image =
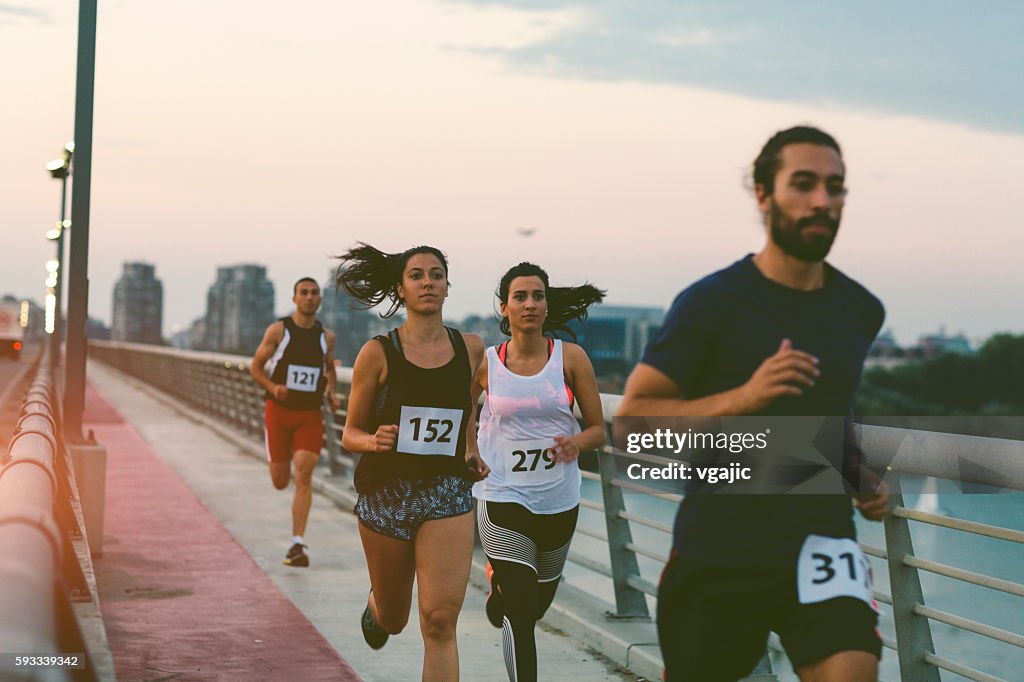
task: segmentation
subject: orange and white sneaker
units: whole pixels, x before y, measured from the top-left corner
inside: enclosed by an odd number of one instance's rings
[[[485,610],[487,618],[492,625],[496,628],[501,628],[503,624],[504,615],[500,591],[496,590],[493,578],[494,572],[490,562],[488,561],[485,567],[485,571],[489,586],[489,591],[485,603]]]

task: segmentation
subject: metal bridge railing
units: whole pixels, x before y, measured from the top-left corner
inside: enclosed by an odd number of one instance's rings
[[[45,680],[97,679],[92,656],[105,657],[110,652],[88,651],[80,629],[76,607],[94,599],[83,571],[80,555],[88,556],[71,458],[62,441],[55,377],[47,345],[22,401],[19,416],[5,456],[0,461],[0,639],[4,651],[39,657],[60,656],[78,659],[74,667],[46,670]],[[0,680],[43,679],[39,670],[9,668],[15,663],[9,655],[2,662]]]
[[[909,522],[931,524],[1024,545],[1024,532],[907,509],[898,491],[893,494],[893,508],[884,523],[885,547],[862,545],[867,555],[888,564],[889,586],[878,586],[874,598],[892,609],[896,639],[883,638],[883,645],[897,652],[902,680],[938,682],[940,668],[978,682],[997,682],[1001,679],[936,653],[929,622],[938,621],[1024,650],[1024,635],[926,606],[919,576],[922,571],[1002,592],[1012,598],[1024,598],[1024,584],[981,574],[914,555]],[[615,605],[611,618],[649,619],[648,597],[656,597],[657,587],[653,578],[665,563],[672,530],[663,518],[652,518],[628,507],[624,493],[640,493],[675,504],[682,499],[620,477],[616,464],[617,452],[610,446],[596,453],[599,472],[583,471],[584,478],[600,485],[600,499],[583,499],[581,507],[604,515],[603,529],[580,523],[576,535],[604,544],[608,561],[576,550],[570,551],[569,561],[611,583]],[[256,436],[262,432],[263,395],[248,374],[249,358],[122,343],[90,342],[91,355]],[[1024,442],[864,425],[855,428],[869,466],[889,469],[898,473],[950,479],[1024,491]],[[339,367],[337,388],[343,406],[333,416],[325,411],[326,449],[333,473],[351,474],[354,459],[340,447],[352,370]],[[608,427],[622,396],[601,395]],[[967,451],[975,465],[964,471],[959,457]],[[670,461],[656,456],[628,455],[662,465]],[[644,545],[634,540],[635,531],[648,537]],[[756,672],[768,672],[765,660]],[[641,562],[650,568],[641,572]]]

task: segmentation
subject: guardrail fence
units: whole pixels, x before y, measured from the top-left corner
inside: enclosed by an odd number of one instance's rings
[[[70,456],[62,441],[55,377],[47,345],[34,372],[33,380],[23,399],[17,423],[6,453],[0,461],[0,640],[6,653],[0,663],[0,678],[5,680],[36,679],[63,680],[96,678],[92,657],[79,626],[76,604],[94,601],[85,573],[89,560],[83,521]],[[37,664],[58,656],[66,662],[73,657],[75,665],[49,669],[22,667],[13,659],[18,654],[34,658]]]
[[[885,547],[862,545],[869,556],[887,563],[889,592],[876,585],[875,600],[890,607],[896,638],[883,638],[883,645],[898,654],[901,679],[916,682],[939,681],[939,669],[979,682],[997,682],[1001,679],[936,653],[929,622],[936,621],[1024,650],[1024,635],[926,606],[919,573],[923,571],[1024,598],[1024,584],[981,574],[914,555],[909,522],[934,525],[1024,545],[1024,532],[906,508],[897,490],[891,512],[885,521]],[[661,492],[620,477],[616,467],[616,452],[609,446],[597,454],[598,472],[583,471],[584,478],[600,486],[600,499],[584,499],[580,506],[604,515],[603,530],[580,524],[576,535],[604,544],[608,561],[574,550],[570,552],[569,561],[611,582],[615,608],[609,618],[646,619],[650,617],[649,599],[657,596],[654,578],[666,561],[672,528],[661,519],[652,518],[627,507],[624,492],[640,492],[669,503],[678,503],[682,497]],[[262,433],[263,396],[248,374],[249,358],[122,343],[91,342],[91,355],[255,436]],[[1024,442],[870,426],[856,427],[869,466],[886,465],[898,473],[958,480],[1024,491]],[[341,449],[341,431],[345,418],[352,370],[339,367],[337,388],[343,405],[334,415],[325,412],[326,448],[333,474],[351,473],[354,459]],[[602,395],[604,413],[609,426],[621,396]],[[958,456],[969,451],[976,464],[968,475],[961,471]],[[666,536],[656,547],[634,541],[634,534]],[[633,459],[646,459],[655,464],[667,464],[669,460],[648,455],[629,455]],[[756,672],[768,673],[767,658]],[[1008,607],[1024,613],[1020,603]]]

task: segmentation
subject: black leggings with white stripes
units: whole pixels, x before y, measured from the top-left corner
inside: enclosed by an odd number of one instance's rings
[[[502,628],[503,651],[509,678],[513,682],[534,682],[537,678],[537,657],[534,630],[536,622],[542,617],[553,600],[566,559],[578,516],[578,507],[556,514],[534,514],[519,504],[480,501],[478,505],[478,526],[482,544],[494,572],[494,588],[504,616]]]

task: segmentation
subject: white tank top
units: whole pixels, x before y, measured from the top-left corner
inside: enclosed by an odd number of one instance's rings
[[[530,376],[513,374],[501,361],[494,346],[487,349],[488,375],[488,390],[479,420],[478,443],[481,456],[491,470],[488,477],[474,485],[473,494],[479,500],[518,503],[537,515],[565,512],[579,504],[581,479],[578,462],[555,463],[551,457],[555,435],[572,436],[582,431],[572,412],[566,388],[563,366],[562,342],[555,339],[550,358],[540,373]]]

